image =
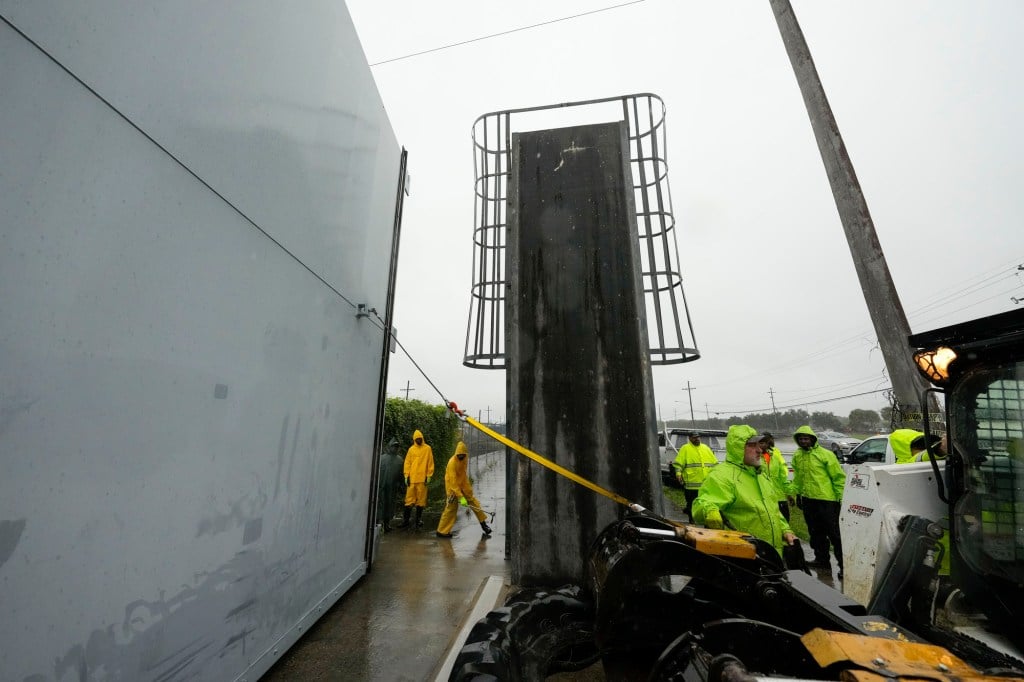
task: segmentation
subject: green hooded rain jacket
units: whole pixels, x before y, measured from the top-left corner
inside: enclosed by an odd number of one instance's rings
[[[818,445],[817,436],[809,426],[801,426],[794,434],[794,440],[797,435],[804,434],[812,436],[814,440],[809,450],[797,447],[791,460],[794,470],[793,489],[797,494],[810,499],[830,501],[841,501],[845,482],[845,474],[833,452]]]
[[[923,432],[912,429],[896,429],[889,436],[889,442],[894,454],[896,464],[914,463],[914,456],[911,451],[910,443],[918,437],[924,435]]]
[[[776,489],[778,501],[785,502],[789,496],[794,494],[793,483],[789,480],[788,471],[788,466],[778,447],[773,447],[769,452],[762,456],[762,460],[767,460],[761,469],[761,474],[767,477],[773,484]]]
[[[781,514],[778,507],[778,492],[774,483],[759,472],[760,469],[743,464],[745,442],[757,432],[751,427],[744,425],[733,425],[729,430],[726,440],[726,461],[713,468],[700,488],[700,492],[693,504],[694,522],[704,523],[709,512],[717,511],[726,523],[727,527],[748,533],[773,545],[781,555],[785,544],[783,534],[790,531],[790,527]]]

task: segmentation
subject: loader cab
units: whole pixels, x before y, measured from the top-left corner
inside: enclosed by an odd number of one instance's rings
[[[1024,636],[1019,631],[1019,618],[1024,612],[1024,309],[912,336],[910,343],[919,349],[914,358],[921,370],[944,393],[950,453],[941,472],[950,521],[950,561],[952,582],[1001,630],[1006,631],[1018,646],[1024,645]]]

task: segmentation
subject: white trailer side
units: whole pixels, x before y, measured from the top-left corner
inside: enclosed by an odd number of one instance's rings
[[[97,0],[19,2],[0,0],[0,603],[0,680],[254,680],[367,570],[377,410],[388,351],[380,325],[355,313],[361,302],[387,316],[391,299],[402,156],[344,4],[328,0],[299,3]]]

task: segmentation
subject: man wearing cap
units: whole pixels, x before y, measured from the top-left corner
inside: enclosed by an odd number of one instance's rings
[[[839,577],[842,578],[843,558],[839,524],[840,507],[845,480],[845,475],[834,453],[818,444],[816,433],[807,425],[799,427],[793,436],[797,446],[792,459],[794,474],[793,485],[807,524],[814,559],[809,565],[816,568],[831,568],[829,550],[830,544],[839,568]]]
[[[745,532],[773,545],[781,556],[785,545],[791,545],[797,539],[779,510],[776,485],[760,472],[762,464],[762,438],[752,427],[745,425],[732,425],[726,437],[726,461],[713,469],[705,480],[693,505],[693,520],[710,528],[729,528]]]
[[[701,486],[713,467],[717,465],[718,461],[712,450],[706,445],[701,443],[700,435],[692,432],[688,437],[688,441],[679,450],[673,465],[677,479],[684,489],[684,496],[686,503],[685,513],[692,519],[692,505],[698,494]]]
[[[762,475],[766,476],[775,486],[780,511],[788,523],[790,519],[790,503],[795,499],[793,493],[793,485],[789,478],[789,468],[779,449],[775,444],[774,436],[766,431],[762,433],[763,458]]]

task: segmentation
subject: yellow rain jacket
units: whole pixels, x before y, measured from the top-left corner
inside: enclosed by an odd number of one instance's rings
[[[708,446],[702,443],[696,447],[688,441],[681,447],[673,464],[677,478],[687,489],[694,490],[699,489],[713,467],[717,465],[718,461],[713,452]]]
[[[468,477],[468,467],[469,455],[468,450],[464,443],[460,441],[456,447],[455,453],[448,461],[445,474],[446,504],[439,521],[437,532],[443,535],[450,534],[456,522],[460,499],[475,515],[478,521],[482,523],[486,520],[486,515],[481,508],[479,501],[474,497],[473,489]],[[458,454],[466,454],[465,458],[459,461]]]
[[[413,436],[413,443],[408,450],[404,462],[403,475],[408,477],[411,484],[425,483],[427,478],[434,475],[434,458],[431,446],[425,443],[418,445],[414,442],[418,438],[423,439],[422,431],[416,430]]]
[[[449,499],[461,497],[470,498],[474,497],[472,486],[467,475],[469,456],[468,450],[464,443],[460,441],[457,445],[455,453],[449,460],[446,467],[445,480],[446,494]],[[457,455],[465,454],[466,458],[459,460]]]

